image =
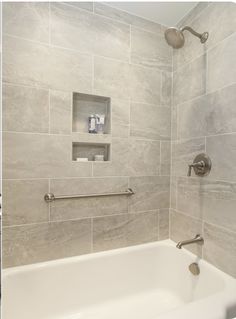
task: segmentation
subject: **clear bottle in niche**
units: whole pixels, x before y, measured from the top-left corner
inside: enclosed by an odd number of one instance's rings
[[[88,132],[91,133],[97,133],[96,126],[96,116],[93,114],[91,114],[88,119]]]
[[[102,115],[96,114],[96,130],[98,134],[104,134],[105,120],[105,115]]]

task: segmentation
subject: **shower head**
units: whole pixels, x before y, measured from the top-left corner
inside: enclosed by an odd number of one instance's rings
[[[207,32],[200,34],[192,29],[191,27],[186,26],[180,29],[173,27],[168,28],[165,32],[165,38],[168,44],[174,48],[175,49],[177,49],[182,48],[185,42],[185,40],[183,32],[184,31],[186,30],[190,32],[195,36],[199,38],[201,43],[205,43],[207,40],[209,36],[209,33]]]
[[[180,29],[173,27],[169,27],[165,32],[165,38],[168,44],[174,48],[177,49],[183,47],[184,43],[185,43],[185,39],[183,33]]]

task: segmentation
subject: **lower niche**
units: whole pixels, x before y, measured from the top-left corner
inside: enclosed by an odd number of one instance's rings
[[[95,161],[95,157],[98,155],[102,155],[104,157],[104,161],[110,161],[110,146],[109,144],[105,144],[95,143],[97,144],[92,143],[88,143],[74,142],[72,146],[73,150],[72,159],[74,161],[85,161],[85,159],[88,159],[88,161]]]

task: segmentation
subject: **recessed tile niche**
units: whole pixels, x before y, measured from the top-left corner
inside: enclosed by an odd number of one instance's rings
[[[104,161],[109,161],[110,159],[110,145],[108,144],[93,143],[73,142],[73,160],[76,161],[76,158],[88,158],[88,161],[94,161],[95,154],[96,155],[103,155],[104,157]]]
[[[104,161],[110,161],[110,151],[111,147],[110,143],[111,125],[111,102],[109,97],[98,96],[73,92],[73,108],[72,131],[73,136],[72,149],[72,159],[74,162],[78,158],[88,158],[88,161],[94,161],[95,155],[104,155]],[[105,115],[105,121],[104,130],[103,134],[89,133],[88,130],[88,119],[91,114]]]

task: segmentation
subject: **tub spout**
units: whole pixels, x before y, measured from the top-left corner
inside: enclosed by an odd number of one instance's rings
[[[202,236],[199,234],[198,234],[192,239],[178,242],[176,246],[179,249],[183,248],[181,247],[183,246],[191,244],[196,243],[203,245],[204,244],[204,240]]]

